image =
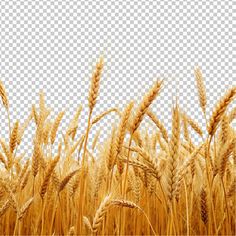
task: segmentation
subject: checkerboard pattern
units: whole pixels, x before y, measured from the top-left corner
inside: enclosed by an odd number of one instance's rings
[[[66,115],[64,120],[68,121],[73,115],[77,107],[81,104],[85,107],[80,120],[82,131],[87,119],[87,98],[91,74],[97,59],[103,54],[105,61],[105,67],[102,77],[100,94],[94,115],[98,114],[112,107],[123,109],[127,101],[134,100],[137,104],[156,79],[164,79],[164,88],[161,94],[152,105],[152,109],[170,130],[171,124],[171,107],[177,98],[183,110],[204,127],[205,123],[199,105],[194,74],[194,67],[198,65],[202,69],[207,90],[208,106],[207,110],[209,115],[214,104],[227,89],[236,83],[236,34],[235,30],[236,20],[235,14],[236,4],[233,0],[226,1],[214,0],[205,1],[201,0],[160,1],[142,0],[113,0],[109,1],[97,0],[80,1],[76,0],[0,0],[0,78],[4,83],[9,95],[11,118],[12,122],[18,119],[22,122],[30,112],[31,104],[38,102],[38,94],[41,89],[45,92],[47,103],[54,111],[53,115],[62,110],[66,110]],[[101,129],[101,140],[109,133],[112,123],[116,121],[116,115],[111,114],[98,124],[94,131]],[[0,108],[0,137],[7,137],[8,133],[5,110]],[[27,149],[31,144],[30,128],[26,133],[22,146]]]

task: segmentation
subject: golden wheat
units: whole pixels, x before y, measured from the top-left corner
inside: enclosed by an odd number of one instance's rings
[[[127,103],[122,113],[118,108],[108,109],[94,118],[90,117],[97,100],[100,80],[103,67],[102,57],[98,62],[92,76],[92,81],[89,93],[89,110],[88,124],[85,134],[79,122],[79,117],[82,110],[82,105],[77,108],[74,115],[65,129],[60,132],[58,130],[65,112],[60,112],[53,121],[49,115],[51,111],[47,106],[43,91],[39,96],[39,105],[33,105],[31,112],[23,123],[16,121],[11,128],[11,123],[9,117],[6,121],[9,125],[9,136],[0,138],[0,235],[159,235],[236,235],[236,229],[235,215],[236,209],[236,180],[235,173],[236,155],[235,106],[230,112],[226,112],[229,105],[235,99],[236,87],[231,88],[215,106],[206,127],[202,127],[193,119],[179,109],[179,103],[174,105],[172,115],[172,131],[169,137],[167,129],[162,122],[161,114],[154,114],[150,109],[151,104],[159,93],[162,85],[162,81],[157,81],[141,101],[134,114],[132,114],[134,102]],[[90,140],[89,130],[95,130],[98,122],[112,112],[119,114],[119,122],[113,125],[107,140],[101,143],[100,134],[105,131],[101,128]],[[32,118],[36,125],[29,154],[20,153],[26,128],[32,129],[30,122]],[[206,94],[201,72],[198,67],[195,71],[201,108],[206,116]],[[140,127],[145,115],[157,126],[150,133]],[[5,88],[0,82],[0,95],[4,106],[9,112],[9,105]],[[198,142],[194,142],[194,138],[189,129],[193,129]]]

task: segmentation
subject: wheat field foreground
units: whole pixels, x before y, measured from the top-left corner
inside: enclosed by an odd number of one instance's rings
[[[22,123],[18,121],[11,125],[9,110],[9,104],[6,89],[0,80],[0,92],[3,108],[6,112],[6,118],[1,117],[1,122],[5,122],[9,130],[9,137],[0,138],[0,235],[236,235],[236,131],[232,124],[236,118],[236,107],[229,106],[236,97],[236,86],[226,92],[216,104],[211,114],[206,114],[207,100],[203,78],[200,68],[195,69],[196,88],[199,96],[199,104],[206,121],[206,126],[202,127],[180,109],[177,99],[172,108],[172,130],[169,136],[160,115],[151,112],[151,104],[159,95],[164,85],[162,80],[157,80],[136,107],[132,101],[121,110],[117,109],[110,109],[95,117],[92,113],[96,107],[103,67],[103,58],[100,58],[94,68],[88,98],[89,109],[86,130],[82,135],[78,135],[79,126],[78,122],[82,107],[75,111],[68,126],[63,132],[62,139],[58,140],[58,129],[63,121],[64,111],[60,112],[53,120],[49,119],[50,110],[46,105],[43,92],[40,93],[39,106],[33,106],[28,118]],[[119,117],[118,123],[114,124],[108,139],[103,143],[98,143],[98,135],[94,135],[92,143],[89,143],[88,135],[105,116],[114,111]],[[35,131],[32,142],[32,156],[24,156],[18,152],[24,132],[31,123],[35,123]],[[145,117],[155,125],[152,134],[139,127]],[[199,145],[194,144],[190,136],[193,131],[199,138]]]

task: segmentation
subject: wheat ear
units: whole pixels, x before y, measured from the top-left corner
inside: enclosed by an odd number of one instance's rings
[[[207,198],[207,194],[204,188],[204,186],[201,190],[200,195],[200,202],[201,214],[201,218],[205,225],[208,223],[208,213]]]
[[[115,161],[117,161],[117,167],[120,174],[120,176],[123,172],[124,168],[123,164],[119,159],[118,157],[122,149],[122,147],[124,140],[129,119],[134,103],[132,102],[128,104],[123,113],[120,124],[118,130],[116,142],[116,150]]]
[[[33,113],[31,113],[20,128],[18,128],[17,137],[17,144],[20,145],[21,141],[25,131],[33,117],[32,114]]]
[[[30,170],[27,170],[27,171],[23,176],[22,180],[20,182],[20,188],[22,191],[25,187],[28,181],[30,173]]]
[[[73,171],[70,173],[65,177],[64,178],[59,185],[58,193],[59,192],[61,192],[65,187],[71,179],[78,171],[78,169],[74,171]]]
[[[118,109],[116,108],[112,108],[108,110],[106,111],[105,111],[99,115],[95,117],[92,121],[91,125],[94,125],[95,124],[107,115],[111,113],[111,112],[115,112],[118,113]]]
[[[157,126],[166,142],[168,143],[168,134],[166,129],[163,123],[157,118],[153,112],[149,109],[146,113],[156,126]]]
[[[125,136],[126,130],[128,123],[129,118],[134,104],[133,102],[130,102],[125,109],[122,116],[118,130],[116,142],[116,157],[121,151],[122,147]]]
[[[70,227],[68,235],[71,236],[75,235],[75,227],[73,226],[71,227]]]
[[[171,201],[173,198],[174,197],[177,184],[177,180],[176,182],[177,176],[177,164],[179,152],[180,136],[180,118],[179,111],[177,103],[176,105],[173,109],[172,122],[172,136],[170,141],[169,150],[169,157],[170,155],[169,162],[168,172],[167,181],[167,191],[168,199]]]
[[[232,109],[228,116],[229,123],[231,123],[235,118],[236,120],[236,107]]]
[[[200,69],[200,68],[197,67],[194,72],[195,72],[195,76],[197,84],[198,93],[199,97],[200,105],[204,114],[206,114],[206,106],[207,102],[206,95],[206,91],[203,79],[202,73]]]
[[[107,167],[109,171],[113,168],[114,164],[115,154],[115,127],[113,126],[111,134],[111,138],[108,146],[107,147],[108,149],[106,155],[106,161]]]
[[[156,81],[153,86],[144,97],[138,108],[133,120],[131,124],[131,130],[133,134],[139,126],[143,119],[143,118],[149,107],[154,100],[156,98],[160,91],[162,83],[162,81]]]
[[[146,213],[144,212],[142,208],[141,208],[136,204],[130,201],[122,199],[113,199],[115,200],[111,200],[111,205],[113,205],[121,207],[135,208],[140,210],[143,213],[147,220],[150,226],[152,231],[153,231],[154,235],[156,235],[156,234],[150,221]]]
[[[233,196],[236,192],[236,177],[234,177],[233,181],[231,183],[227,193],[227,197],[229,197]]]
[[[10,138],[10,145],[9,143],[10,149],[10,151],[12,154],[16,146],[17,142],[17,137],[18,133],[19,123],[20,122],[16,121],[12,130],[12,132]]]
[[[31,110],[32,116],[34,119],[36,125],[38,125],[39,115],[38,116],[37,111],[35,106],[33,103],[32,108],[32,112]]]
[[[229,117],[225,114],[224,113],[221,123],[221,140],[222,144],[226,143],[227,139],[229,138],[230,128]]]
[[[77,130],[78,126],[78,122],[79,118],[80,115],[82,110],[82,106],[80,105],[77,110],[75,114],[68,127],[67,131],[66,131],[68,135],[72,137],[72,140],[74,140]]]
[[[188,128],[188,122],[186,117],[184,116],[180,117],[182,118],[183,131],[185,140],[189,142],[190,140]]]
[[[22,220],[30,207],[32,203],[34,198],[33,197],[31,198],[23,205],[19,211],[18,216],[18,220]]]
[[[198,134],[202,137],[203,136],[203,132],[199,125],[198,125],[196,121],[195,121],[190,117],[185,114],[186,113],[182,113],[180,114],[184,117],[182,118],[185,119],[192,129]]]
[[[1,152],[0,154],[0,163],[1,161],[4,165],[7,170],[7,163],[5,159],[5,158]]]
[[[55,159],[52,161],[51,162],[46,172],[43,182],[41,186],[40,193],[41,198],[43,199],[45,194],[47,190],[47,188],[49,184],[50,178],[52,174],[54,169],[60,158],[60,155],[57,155]]]
[[[2,101],[3,104],[7,111],[8,109],[9,111],[9,104],[7,94],[4,86],[1,80],[0,82],[0,94]]]
[[[150,155],[149,154],[146,150],[140,147],[133,147],[129,149],[132,151],[134,151],[140,154],[148,164],[153,170],[156,174],[156,176],[159,176],[159,168],[157,163],[155,159]]]
[[[135,167],[141,168],[144,171],[151,174],[154,177],[158,180],[160,179],[160,176],[158,172],[150,166],[147,165],[142,163],[142,162],[134,160],[136,161],[133,161],[129,160],[129,162],[126,160],[128,159],[119,158],[120,161],[128,163],[131,165]]]
[[[7,210],[11,205],[10,201],[8,198],[3,204],[0,209],[0,217],[5,214],[5,213]]]
[[[39,163],[41,158],[42,152],[41,147],[37,139],[36,141],[35,139],[34,144],[34,148],[32,162],[32,173],[34,177],[37,175],[39,168]]]
[[[207,129],[209,134],[209,135],[213,136],[215,134],[217,127],[227,108],[230,103],[234,100],[236,93],[236,87],[234,87],[228,91],[219,101],[214,108],[212,115],[209,121]]]
[[[0,141],[3,151],[7,158],[7,165],[9,170],[12,166],[13,164],[13,158],[12,154],[9,149],[7,145],[3,139],[0,139]]]
[[[59,113],[54,122],[51,130],[51,137],[50,135],[51,140],[51,144],[53,144],[55,141],[58,128],[63,117],[65,113],[64,111],[63,111]]]
[[[96,102],[96,100],[98,95],[99,87],[101,76],[102,70],[104,65],[104,61],[102,56],[98,62],[97,62],[95,70],[93,73],[92,78],[89,94],[88,100],[89,102],[89,107],[91,114]]]
[[[101,203],[95,214],[93,221],[92,228],[93,232],[97,232],[103,220],[108,209],[111,204],[110,195],[109,195],[105,197]]]
[[[236,143],[236,138],[234,138],[234,139],[230,141],[227,143],[226,144],[221,153],[220,160],[220,175],[223,180],[223,178],[226,168],[228,159],[230,155],[233,151],[235,147]]]

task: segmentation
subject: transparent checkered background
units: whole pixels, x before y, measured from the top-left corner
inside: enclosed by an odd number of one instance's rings
[[[13,1],[9,0],[0,0],[0,78],[4,83],[9,95],[11,118],[12,122],[18,119],[23,123],[30,111],[32,103],[37,103],[39,90],[43,89],[46,94],[47,104],[54,109],[53,118],[58,111],[66,109],[65,121],[71,118],[79,104],[87,106],[87,97],[91,74],[97,59],[100,55],[104,55],[105,61],[105,68],[102,77],[100,94],[94,115],[99,113],[111,107],[118,107],[122,110],[126,103],[132,99],[137,103],[157,78],[164,78],[164,90],[151,107],[170,130],[171,106],[177,95],[182,109],[203,125],[204,121],[199,105],[193,72],[194,66],[199,65],[202,69],[206,84],[208,101],[208,112],[210,112],[217,99],[230,87],[236,82],[236,2],[232,0],[226,1],[214,0],[158,1],[140,0],[134,1],[114,0],[110,1],[96,0],[81,1],[75,0],[40,0],[36,1],[26,0]],[[101,128],[101,139],[105,138],[117,116],[111,114],[100,123],[93,132]],[[6,137],[8,132],[4,109],[0,107],[0,137]],[[32,125],[27,132],[22,145],[26,149],[32,144],[27,140],[31,139],[30,132]],[[82,131],[87,117],[87,109],[84,109],[80,121]]]

